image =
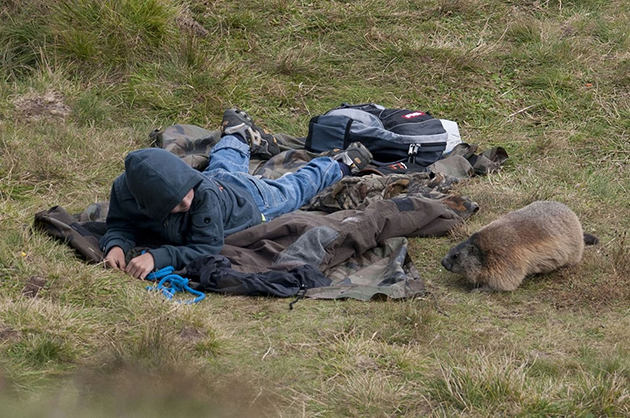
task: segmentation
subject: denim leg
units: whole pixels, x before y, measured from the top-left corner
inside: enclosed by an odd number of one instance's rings
[[[333,160],[329,157],[320,157],[312,160],[305,166],[293,173],[289,173],[276,180],[261,178],[257,178],[250,176],[250,180],[256,189],[257,193],[253,193],[255,200],[266,219],[270,220],[283,214],[297,210],[323,189],[340,180],[342,175],[337,161]]]
[[[256,177],[248,174],[250,147],[232,136],[227,135],[216,144],[210,154],[209,165],[203,174],[228,184],[236,183],[244,187],[252,196],[256,204],[267,220],[298,209],[323,189],[340,180],[342,175],[338,162],[329,157],[320,157],[312,160],[295,172],[287,174],[276,180]]]
[[[249,169],[250,146],[242,142],[232,135],[226,135],[213,147],[209,155],[209,164],[203,174],[210,175],[211,171],[224,170],[230,173],[247,173]]]

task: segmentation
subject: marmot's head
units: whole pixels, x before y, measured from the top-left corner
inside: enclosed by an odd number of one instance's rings
[[[473,234],[470,238],[452,248],[442,260],[442,265],[449,271],[466,276],[469,280],[474,281],[484,271],[483,257],[483,252],[477,244],[476,234]]]

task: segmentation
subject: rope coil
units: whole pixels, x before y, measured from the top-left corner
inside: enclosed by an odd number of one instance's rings
[[[161,291],[164,296],[169,300],[172,300],[174,295],[179,292],[183,293],[187,292],[197,296],[191,300],[176,300],[177,303],[191,304],[199,302],[205,298],[205,293],[193,289],[188,285],[189,280],[176,274],[172,274],[175,268],[171,266],[167,266],[155,272],[150,273],[146,278],[146,280],[153,281],[159,280],[158,284],[151,286],[147,286],[146,289],[150,291]]]

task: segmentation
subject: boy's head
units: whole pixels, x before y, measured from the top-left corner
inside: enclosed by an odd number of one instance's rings
[[[151,219],[163,222],[170,213],[177,213],[189,210],[194,196],[194,189],[203,179],[203,175],[198,171],[190,167],[178,157],[168,151],[158,148],[148,148],[130,152],[125,160],[125,171],[126,183],[137,203],[140,211]]]

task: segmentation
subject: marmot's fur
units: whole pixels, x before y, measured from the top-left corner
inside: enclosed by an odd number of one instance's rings
[[[519,210],[510,213],[490,223],[461,243],[451,249],[442,261],[442,265],[449,271],[462,274],[471,282],[482,285],[482,290],[494,290],[513,291],[519,286],[525,277],[533,274],[550,272],[560,267],[577,264],[581,260],[585,243],[591,245],[597,243],[597,238],[588,234],[584,234],[580,222],[574,212],[562,203],[550,201],[537,201]]]

